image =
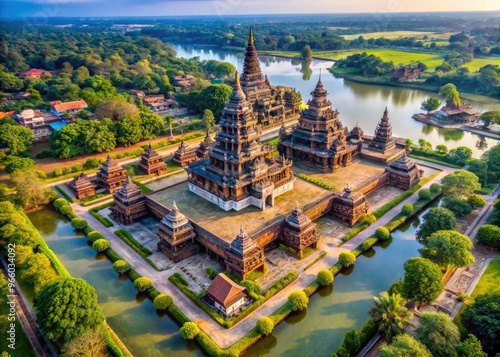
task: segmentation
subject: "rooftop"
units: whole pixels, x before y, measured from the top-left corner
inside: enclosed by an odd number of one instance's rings
[[[230,279],[224,274],[218,274],[214,279],[208,288],[207,292],[211,298],[221,305],[227,308],[240,299],[246,296],[243,292],[245,289],[245,287],[237,284]]]

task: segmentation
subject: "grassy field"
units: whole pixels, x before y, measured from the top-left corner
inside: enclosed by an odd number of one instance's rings
[[[365,33],[346,35],[341,36],[348,40],[353,40],[359,38],[357,37],[362,36],[366,39],[377,38],[396,39],[402,37],[410,37],[421,38],[426,35],[430,38],[431,36],[435,38],[438,34],[434,32],[412,31],[389,31],[385,32],[379,32]]]
[[[476,72],[477,71],[482,67],[489,64],[496,65],[500,66],[500,57],[490,57],[486,58],[476,58],[474,59],[470,62],[464,65],[466,67],[472,72]]]
[[[385,61],[393,61],[396,66],[400,64],[404,65],[419,61],[425,63],[428,67],[428,71],[434,71],[435,67],[441,64],[443,60],[443,55],[439,54],[404,51],[399,50],[379,49],[373,49],[371,50],[338,51],[314,52],[314,56],[317,57],[326,58],[334,60],[341,59],[353,54],[365,52],[368,54],[372,54],[380,58]]]

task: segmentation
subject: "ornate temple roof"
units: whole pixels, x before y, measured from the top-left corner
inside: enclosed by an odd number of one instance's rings
[[[128,175],[123,185],[120,189],[116,191],[114,195],[115,201],[118,200],[125,203],[134,201],[139,198],[142,197],[142,193],[139,187],[134,183],[132,181]]]
[[[310,225],[312,222],[309,217],[306,216],[300,208],[299,207],[297,202],[296,205],[294,209],[292,210],[291,215],[287,216],[285,220],[287,224],[293,227],[298,230],[300,230]]]
[[[143,156],[148,159],[160,157],[161,159],[161,157],[153,147],[152,146],[150,141],[147,149],[145,149],[145,150],[142,156]]]
[[[185,216],[185,215],[180,212],[174,200],[172,209],[167,215],[162,218],[161,223],[165,226],[173,230],[177,229],[189,223],[188,219]]]
[[[117,161],[112,159],[110,155],[111,154],[108,154],[106,160],[97,171],[103,174],[107,174],[111,172],[120,171],[126,172],[124,168],[119,165],[118,165]]]
[[[206,128],[206,134],[204,139],[202,143],[203,144],[207,145],[211,145],[215,142],[211,136],[210,135],[209,130],[210,129]]]
[[[389,120],[387,106],[384,111],[383,116],[380,121],[376,128],[375,135],[376,139],[379,139],[376,141],[390,141],[392,138],[392,126]]]
[[[390,167],[391,168],[399,171],[403,171],[407,172],[411,170],[412,168],[416,166],[416,163],[408,157],[405,152],[405,154],[400,157],[389,165]]]
[[[251,239],[249,235],[245,232],[242,226],[240,224],[240,231],[238,235],[236,237],[231,243],[231,250],[240,256],[244,256],[246,252],[247,252],[255,248],[257,248],[257,246],[256,242]]]
[[[238,71],[235,71],[235,85],[233,86],[233,90],[230,96],[229,100],[231,101],[238,102],[246,100],[246,96],[241,87],[240,80],[238,73]]]

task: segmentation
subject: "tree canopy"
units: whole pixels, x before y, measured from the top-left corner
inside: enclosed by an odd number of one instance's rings
[[[440,88],[439,94],[443,95],[445,98],[448,105],[459,105],[460,103],[459,93],[456,87],[453,83],[449,83],[444,85]]]
[[[425,345],[419,341],[407,334],[400,334],[394,338],[392,343],[389,345],[383,344],[380,350],[381,357],[432,357],[432,355]]]
[[[442,230],[433,233],[428,237],[424,245],[425,247],[420,249],[419,251],[424,258],[426,258],[439,265],[449,266],[462,267],[472,264],[475,260],[471,252],[472,246],[471,240],[466,236],[456,231],[450,230]]]
[[[437,231],[444,230],[454,230],[456,226],[456,219],[453,213],[448,209],[440,207],[433,207],[423,216],[424,222],[420,226],[416,233],[417,239],[420,243],[424,244],[429,236],[433,233]]]
[[[373,319],[379,326],[379,331],[383,333],[386,339],[390,341],[395,336],[404,332],[404,328],[408,325],[411,325],[411,321],[412,313],[406,308],[404,299],[398,294],[392,294],[390,295],[385,291],[380,293],[380,297],[374,297],[375,306],[370,309],[369,313]]]
[[[35,307],[37,311],[37,322],[51,340],[61,343],[65,343],[93,328],[100,324],[105,319],[98,304],[97,295],[94,288],[88,284],[85,280],[78,278],[57,278],[55,281],[47,285],[40,293],[35,301]]]
[[[426,110],[428,112],[432,111],[436,109],[440,106],[441,103],[438,98],[434,97],[431,97],[421,102],[421,109],[424,110]]]
[[[17,155],[27,150],[27,147],[31,145],[33,141],[33,131],[28,128],[21,126],[12,120],[13,119],[3,118],[0,122],[0,147],[7,147],[9,150],[9,154],[13,155]]]
[[[427,312],[422,314],[419,321],[419,325],[416,330],[418,340],[424,344],[430,351],[433,357],[448,357],[457,356],[455,349],[460,340],[460,333],[457,326],[456,326],[448,315],[443,313]]]
[[[442,281],[442,274],[438,266],[429,260],[424,258],[410,258],[405,264],[404,269],[405,271],[403,283],[403,296],[416,302],[420,305],[424,303],[426,304],[431,303],[437,299],[444,288]]]
[[[452,198],[460,198],[469,196],[481,188],[478,177],[473,173],[469,171],[465,170],[457,170],[454,172],[449,174],[443,178],[442,183],[442,193],[446,196]]]

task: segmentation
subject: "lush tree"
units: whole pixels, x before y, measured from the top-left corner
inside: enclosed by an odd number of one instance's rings
[[[357,354],[361,346],[360,336],[358,332],[355,330],[350,330],[345,334],[344,339],[342,343],[342,345],[347,351],[349,356],[355,357]]]
[[[142,138],[142,131],[143,131],[141,127],[142,121],[139,115],[135,114],[130,115],[126,115],[121,117],[119,121],[115,124],[114,129],[115,135],[117,141],[123,143],[126,147],[132,144],[139,142]]]
[[[356,259],[356,257],[352,252],[348,251],[340,253],[338,261],[344,267],[348,267],[355,263]]]
[[[215,124],[215,121],[214,116],[211,110],[207,109],[205,109],[203,113],[203,115],[202,119],[204,124],[207,129],[212,129]]]
[[[16,195],[23,206],[28,209],[31,208],[35,208],[41,205],[47,204],[58,195],[49,188],[45,187],[44,183],[38,176],[36,171],[32,169],[24,170],[16,171],[11,177],[13,183],[16,188]]]
[[[312,58],[313,54],[313,53],[309,45],[305,45],[302,49],[301,52],[301,58],[304,60],[308,60]]]
[[[455,160],[456,164],[460,165],[464,165],[466,163],[471,159],[472,155],[472,151],[469,147],[460,146],[460,147],[452,149],[449,152],[449,156]]]
[[[111,246],[109,241],[105,239],[98,239],[92,244],[92,248],[98,252],[102,252],[109,248]]]
[[[0,147],[7,147],[9,150],[9,154],[13,155],[17,155],[27,150],[27,147],[31,145],[33,141],[33,131],[16,123],[12,125],[9,120],[8,122],[6,119],[0,120]]]
[[[458,357],[487,357],[487,354],[483,350],[481,343],[475,335],[469,334],[467,338],[461,343],[457,347]]]
[[[459,93],[455,85],[451,83],[448,83],[440,88],[439,94],[444,96],[448,105],[459,105],[460,103]]]
[[[182,337],[187,340],[189,340],[193,339],[197,336],[200,331],[199,327],[198,326],[195,322],[185,322],[179,331],[181,336]]]
[[[258,319],[256,326],[258,331],[262,334],[267,336],[267,335],[271,334],[274,328],[274,324],[272,320],[268,317],[263,317]]]
[[[252,292],[255,294],[260,294],[262,287],[257,282],[250,280],[245,279],[240,282],[241,285],[246,287],[247,292]]]
[[[463,325],[468,331],[476,336],[480,340],[485,352],[490,353],[498,353],[500,350],[500,292],[495,292],[476,296],[474,303],[468,306],[461,316],[461,321]]]
[[[134,287],[135,288],[140,292],[141,292],[145,291],[151,287],[152,287],[152,281],[150,278],[146,277],[140,277],[136,279],[135,279],[133,283]]]
[[[139,110],[136,106],[122,100],[118,99],[106,99],[101,102],[98,106],[94,114],[95,119],[102,120],[100,119],[108,118],[114,121],[119,120],[122,116],[137,115],[139,114]]]
[[[429,200],[431,196],[430,191],[427,189],[421,189],[418,193],[418,194],[419,199],[425,200]]]
[[[293,311],[298,311],[306,309],[308,304],[309,300],[307,296],[304,292],[303,290],[299,290],[292,292],[288,297],[288,302],[289,302],[291,306]]]
[[[146,107],[142,107],[140,113],[141,120],[142,138],[145,139],[151,139],[156,138],[156,136],[160,134],[164,129],[164,122],[162,118],[157,114],[153,113],[150,109]]]
[[[442,274],[438,266],[429,260],[424,258],[410,258],[405,264],[404,269],[405,271],[403,283],[403,296],[406,298],[411,299],[420,305],[431,303],[437,299],[443,290],[444,288],[442,281]]]
[[[375,236],[380,240],[388,240],[390,237],[390,233],[388,229],[386,227],[382,226],[376,229]]]
[[[500,123],[500,111],[490,111],[483,113],[480,118],[484,123],[484,128],[486,128],[490,126],[491,124]]]
[[[154,307],[158,310],[165,310],[170,307],[173,303],[173,300],[169,295],[165,294],[159,294],[154,298],[153,303]]]
[[[444,207],[450,210],[456,216],[454,217],[460,218],[464,217],[471,213],[473,209],[471,205],[469,204],[467,200],[456,198],[445,198],[443,205],[443,207]]]
[[[500,180],[500,145],[498,144],[489,150],[482,155],[481,159],[487,162],[488,168],[488,181],[495,183]]]
[[[96,231],[92,231],[88,233],[87,234],[87,238],[92,242],[94,242],[99,239],[104,239],[104,235],[103,237],[102,233]]]
[[[124,260],[118,260],[114,262],[113,267],[113,268],[117,273],[122,274],[128,271],[131,267],[129,263]]]
[[[479,243],[487,245],[496,248],[500,248],[500,227],[495,225],[486,224],[480,227],[477,233],[476,238]]]
[[[448,153],[448,149],[446,145],[440,144],[436,146],[436,151],[443,154],[447,154]]]
[[[427,312],[420,316],[419,325],[416,330],[418,340],[424,344],[430,351],[433,357],[444,357],[457,356],[455,349],[460,340],[460,334],[457,326],[453,322],[449,316],[443,313]]]
[[[63,347],[62,354],[63,357],[97,357],[102,356],[105,349],[107,345],[105,338],[99,327],[95,327],[86,331],[81,335],[74,338]]]
[[[475,174],[466,170],[456,170],[456,171],[447,175],[442,181],[442,191],[445,196],[452,198],[460,198],[469,196],[481,188],[478,178]]]
[[[317,277],[318,281],[322,286],[326,286],[332,283],[334,279],[333,273],[326,269],[324,269],[319,271]]]
[[[12,174],[18,171],[34,170],[35,166],[35,161],[30,158],[23,158],[16,156],[8,155],[4,162],[5,166],[6,173],[7,172]]]
[[[424,139],[419,139],[418,141],[420,149],[427,151],[432,149],[432,144]]]
[[[488,181],[488,165],[486,161],[482,160],[471,160],[467,169],[469,171],[473,173],[477,176],[479,181],[482,186],[486,185]]]
[[[394,338],[392,343],[389,345],[384,344],[380,349],[380,353],[381,357],[432,357],[432,355],[425,345],[419,341],[407,334],[400,334]]]
[[[480,208],[484,207],[486,205],[486,201],[484,197],[480,195],[476,194],[473,194],[469,196],[467,200],[468,203],[473,209]]]
[[[37,323],[50,339],[59,343],[64,343],[68,342],[74,338],[82,335],[86,331],[95,327],[105,319],[98,304],[97,295],[94,288],[88,284],[85,280],[77,278],[65,277],[56,279],[54,282],[49,283],[40,293],[35,300],[35,307],[37,311]]]
[[[412,148],[414,145],[413,141],[411,139],[407,138],[405,141],[405,144],[406,148]]]
[[[429,210],[423,217],[424,221],[420,226],[416,234],[417,238],[420,243],[424,244],[427,238],[433,233],[440,230],[454,230],[456,226],[456,219],[453,213],[449,210],[445,208],[439,207],[434,207]]]
[[[374,297],[375,306],[369,309],[369,313],[373,319],[378,325],[379,330],[389,342],[395,336],[404,332],[405,326],[412,326],[411,321],[412,313],[406,308],[404,299],[398,294],[390,295],[385,291],[380,293],[380,297]]]
[[[414,212],[414,207],[411,203],[407,203],[403,205],[401,212],[406,216],[411,216]]]
[[[421,102],[421,109],[424,110],[426,110],[429,114],[429,112],[434,110],[438,108],[441,104],[441,103],[438,98],[434,97],[431,97]]]
[[[22,265],[23,270],[22,275],[24,279],[34,287],[35,294],[39,292],[50,282],[56,279],[57,277],[51,265],[50,261],[45,254],[41,253],[36,253],[27,257]]]
[[[475,259],[471,252],[472,248],[472,242],[468,237],[456,231],[450,230],[442,230],[433,233],[428,237],[425,243],[425,247],[420,249],[419,251],[423,257],[428,259],[437,264],[445,266],[463,267],[474,263]]]

